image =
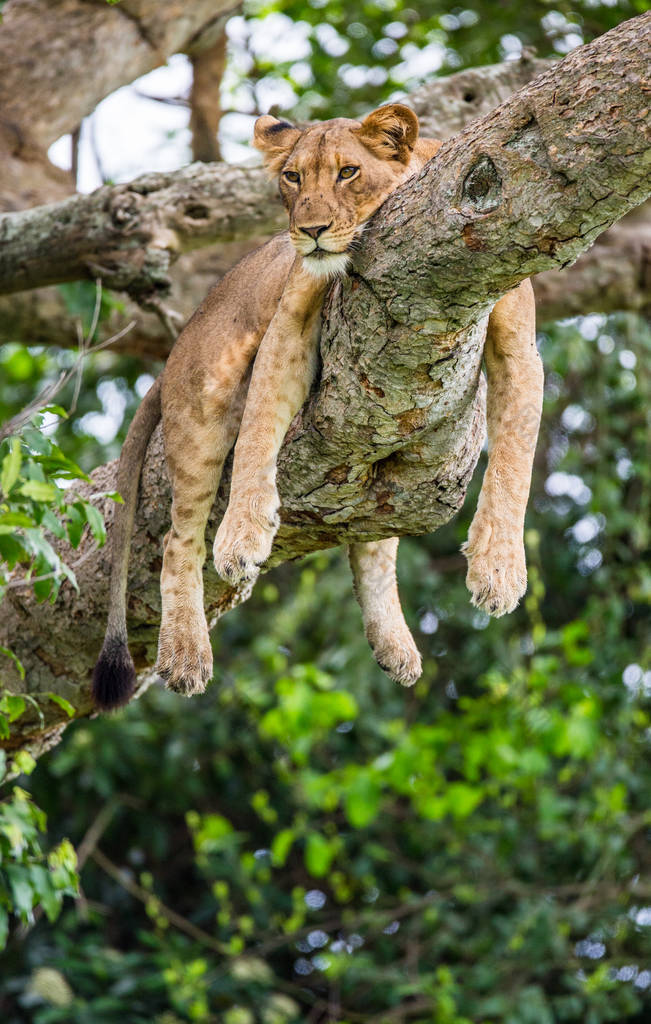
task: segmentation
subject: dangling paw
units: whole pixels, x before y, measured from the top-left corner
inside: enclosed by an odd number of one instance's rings
[[[406,687],[411,686],[419,679],[422,673],[422,663],[420,653],[410,632],[406,626],[382,630],[371,624],[367,628],[366,635],[376,660],[382,669],[395,681]]]
[[[236,506],[229,505],[216,534],[213,551],[215,567],[219,576],[231,585],[257,578],[261,566],[268,559],[279,524],[278,508],[279,502],[275,489],[268,488],[264,491],[257,492],[246,502],[238,501]]]
[[[468,540],[461,549],[468,562],[466,584],[471,594],[471,603],[492,616],[499,617],[514,610],[526,591],[527,585],[526,561],[521,528],[513,527],[510,531],[507,524],[496,526],[495,521],[478,511],[470,527]]]
[[[204,692],[206,686],[213,674],[213,655],[205,619],[201,622],[177,616],[171,622],[162,624],[160,632],[156,670],[165,681],[168,689],[186,696]]]

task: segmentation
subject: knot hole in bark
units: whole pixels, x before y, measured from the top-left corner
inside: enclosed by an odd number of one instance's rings
[[[492,160],[484,154],[472,166],[463,183],[462,197],[470,203],[479,211],[483,213],[496,209],[501,204],[502,188],[502,180]]]

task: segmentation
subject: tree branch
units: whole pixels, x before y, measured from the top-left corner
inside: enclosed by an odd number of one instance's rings
[[[592,313],[609,313],[624,310],[648,313],[651,301],[651,217],[646,204],[629,215],[602,235],[571,267],[543,272],[533,279],[539,325],[563,317]],[[0,296],[0,344],[21,341],[26,344],[71,347],[77,343],[76,318],[69,310],[62,294],[55,286]],[[172,285],[167,303],[186,321],[214,284],[245,254],[265,239],[256,239],[251,242],[226,243],[208,250],[197,250],[182,255],[170,270]],[[111,346],[111,351],[127,353],[149,361],[164,360],[170,352],[171,343],[168,332],[163,329],[159,318],[126,297],[98,327],[97,337],[101,342],[115,335],[126,322],[135,322],[135,328]]]
[[[14,210],[55,199],[73,189],[71,177],[53,166],[47,158],[47,147],[64,133],[73,132],[105,96],[165,62],[172,53],[192,52],[223,27],[225,15],[235,13],[242,5],[235,0],[188,0],[180,16],[178,4],[161,4],[155,0],[122,0],[121,4],[96,3],[85,0],[10,0],[4,5],[0,43],[0,163],[2,170],[0,209]],[[47,54],[47,59],[34,59],[34,54]]]
[[[248,170],[223,164],[205,166],[195,165],[167,174],[148,174],[128,184],[100,189],[90,196],[75,196],[56,205],[0,217],[0,294],[72,280],[98,277],[99,267],[105,287],[128,291],[134,298],[170,290],[170,267],[182,250],[268,235],[285,226],[286,217],[277,196],[277,189],[261,169]],[[551,64],[526,57],[520,61],[485,67],[436,80],[418,90],[410,101],[422,121],[422,134],[446,139],[470,121],[487,112]]]
[[[220,100],[220,87],[227,58],[227,38],[225,30],[212,45],[203,49],[192,57],[193,79],[190,101],[191,110],[190,125],[192,136],[192,160],[206,162],[219,160],[221,156],[218,138],[219,126],[223,112]]]
[[[568,264],[605,228],[649,195],[647,106],[643,87],[651,15],[642,15],[571,54],[494,111],[445,144],[434,161],[388,200],[370,225],[352,274],[332,288],[323,316],[321,377],[317,388],[290,428],[279,461],[282,525],[270,564],[338,543],[433,530],[460,508],[484,433],[480,372],[485,320],[494,300],[530,274]],[[91,710],[88,681],[104,628],[108,559],[104,550],[80,566],[81,597],[64,585],[56,606],[40,605],[20,590],[11,591],[3,609],[0,644],[10,642],[27,669],[27,683],[15,680],[15,690],[61,693],[83,714]],[[160,563],[160,541],[168,525],[169,494],[159,434],[154,436],[146,462],[132,551],[129,610],[131,647],[140,668],[153,663],[160,605],[157,576]],[[205,567],[206,606],[214,618],[248,595],[220,584],[211,568]],[[47,705],[45,730],[27,720],[13,742],[37,750],[62,723],[58,707]],[[115,465],[100,467],[92,477],[95,490],[111,491]],[[224,480],[207,532],[211,537],[224,506],[227,484]]]

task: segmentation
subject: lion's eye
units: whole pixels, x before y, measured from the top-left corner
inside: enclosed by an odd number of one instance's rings
[[[350,165],[342,168],[339,173],[339,178],[345,180],[349,179],[355,176],[359,170],[359,167]]]
[[[294,184],[300,183],[300,174],[295,171],[285,171],[282,176],[288,181]]]

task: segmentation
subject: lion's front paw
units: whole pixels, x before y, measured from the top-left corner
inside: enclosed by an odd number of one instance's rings
[[[255,579],[262,564],[268,559],[279,524],[278,508],[279,502],[275,490],[252,495],[244,506],[239,503],[234,509],[229,506],[216,534],[213,551],[215,567],[218,575],[228,583],[234,584]]]
[[[420,653],[411,634],[407,628],[381,631],[370,626],[367,630],[367,636],[375,658],[380,667],[395,681],[406,687],[411,686],[419,679],[422,673],[422,663]]]
[[[514,610],[526,591],[527,579],[525,552],[520,529],[514,528],[512,533],[484,517],[475,517],[470,529],[468,541],[461,548],[468,561],[466,584],[471,594],[472,604],[494,617],[499,617]]]
[[[174,621],[161,625],[156,670],[165,681],[167,688],[185,696],[190,696],[204,691],[213,674],[213,662],[212,651],[206,622],[188,621],[176,616]]]

